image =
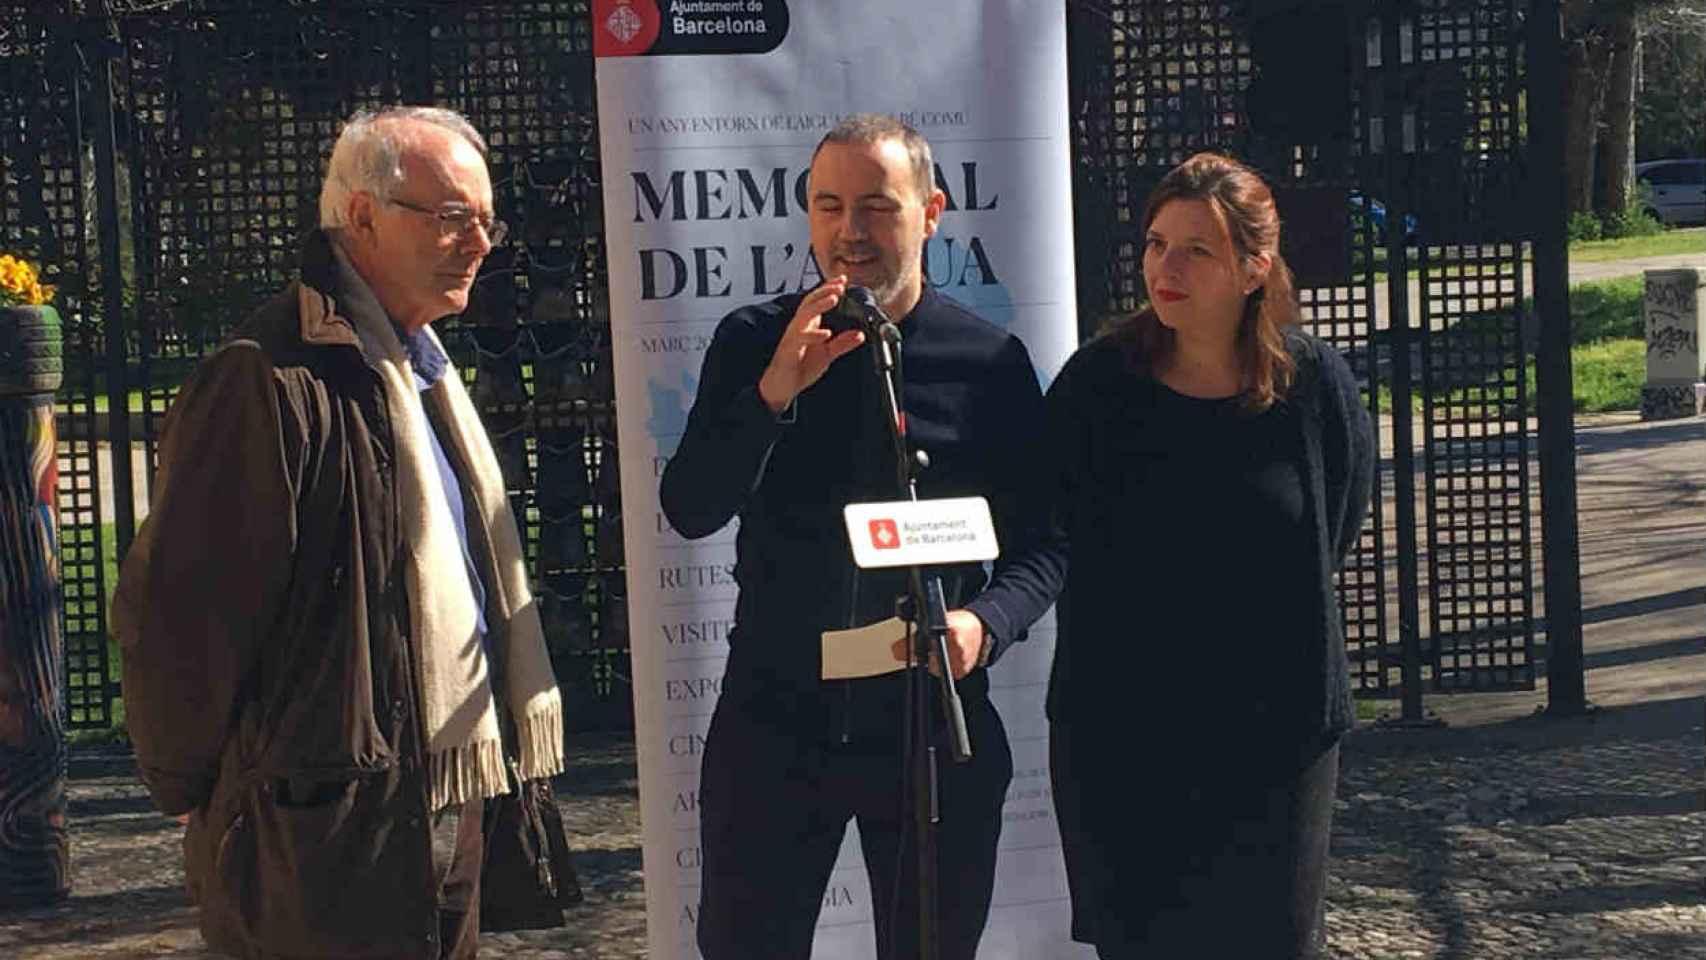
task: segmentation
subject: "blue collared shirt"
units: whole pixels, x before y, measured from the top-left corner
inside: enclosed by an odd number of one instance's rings
[[[476,607],[478,632],[483,644],[488,631],[484,613],[486,590],[471,553],[465,517],[463,492],[457,475],[451,464],[430,417],[428,421],[428,436],[439,471],[449,511],[457,532]],[[449,365],[448,357],[433,341],[424,327],[412,333],[393,326],[409,359],[417,388],[424,393],[437,385],[447,372]]]

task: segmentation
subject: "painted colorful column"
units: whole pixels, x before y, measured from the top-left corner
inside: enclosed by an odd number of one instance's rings
[[[63,642],[61,633],[54,394],[61,382],[61,330],[59,317],[50,305],[0,308],[0,909],[53,902],[69,895],[70,873],[65,787],[67,762],[63,700]]]

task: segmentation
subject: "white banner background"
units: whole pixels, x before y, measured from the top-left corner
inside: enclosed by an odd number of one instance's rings
[[[659,508],[657,480],[684,427],[706,346],[719,318],[736,307],[817,284],[801,197],[811,150],[842,114],[871,111],[902,115],[929,139],[951,203],[927,252],[929,283],[1025,338],[1045,385],[1076,345],[1064,8],[1028,0],[873,0],[857,3],[792,1],[787,38],[769,54],[600,58],[597,77],[611,295],[650,955],[655,960],[694,957],[698,882],[698,759],[722,674],[735,598],[733,525],[702,541],[687,541],[668,528]],[[993,697],[1013,741],[1014,763],[993,910],[979,957],[1045,960],[1093,955],[1069,940],[1065,881],[1050,797],[1043,699],[1054,637],[1052,614],[994,670]],[[851,828],[824,901],[814,957],[874,957],[870,892]]]

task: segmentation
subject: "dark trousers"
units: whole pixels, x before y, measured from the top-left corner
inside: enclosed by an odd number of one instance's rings
[[[903,789],[897,715],[895,738],[879,742],[829,743],[792,732],[784,719],[755,716],[730,703],[718,704],[701,763],[701,894],[697,944],[706,960],[807,960],[832,868],[850,819],[856,820],[869,875],[879,960],[903,960],[917,956],[917,878],[911,795]],[[972,960],[983,931],[991,899],[1002,808],[1012,772],[1011,753],[1000,717],[985,698],[965,701],[974,758],[956,765],[944,745],[937,750],[941,819],[937,833],[939,956],[944,960]]]
[[[439,888],[439,940],[441,960],[474,960],[478,951],[481,871],[484,849],[482,826],[484,801],[476,798],[465,803],[460,809],[448,808],[435,816],[433,841],[435,869]]]

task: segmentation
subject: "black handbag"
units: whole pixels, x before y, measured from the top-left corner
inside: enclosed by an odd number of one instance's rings
[[[585,900],[572,864],[565,828],[548,779],[522,780],[513,758],[507,758],[514,791],[486,800],[483,820],[484,848],[480,897],[480,931],[491,932],[525,929],[549,929],[565,925],[563,910]]]
[[[485,801],[482,824],[483,841],[479,929],[484,932],[564,927],[563,909],[582,903],[584,899],[572,862],[565,828],[549,779],[524,780],[517,761],[519,746],[513,719],[505,708],[502,656],[494,657],[490,680],[498,708],[499,730],[511,791]]]

